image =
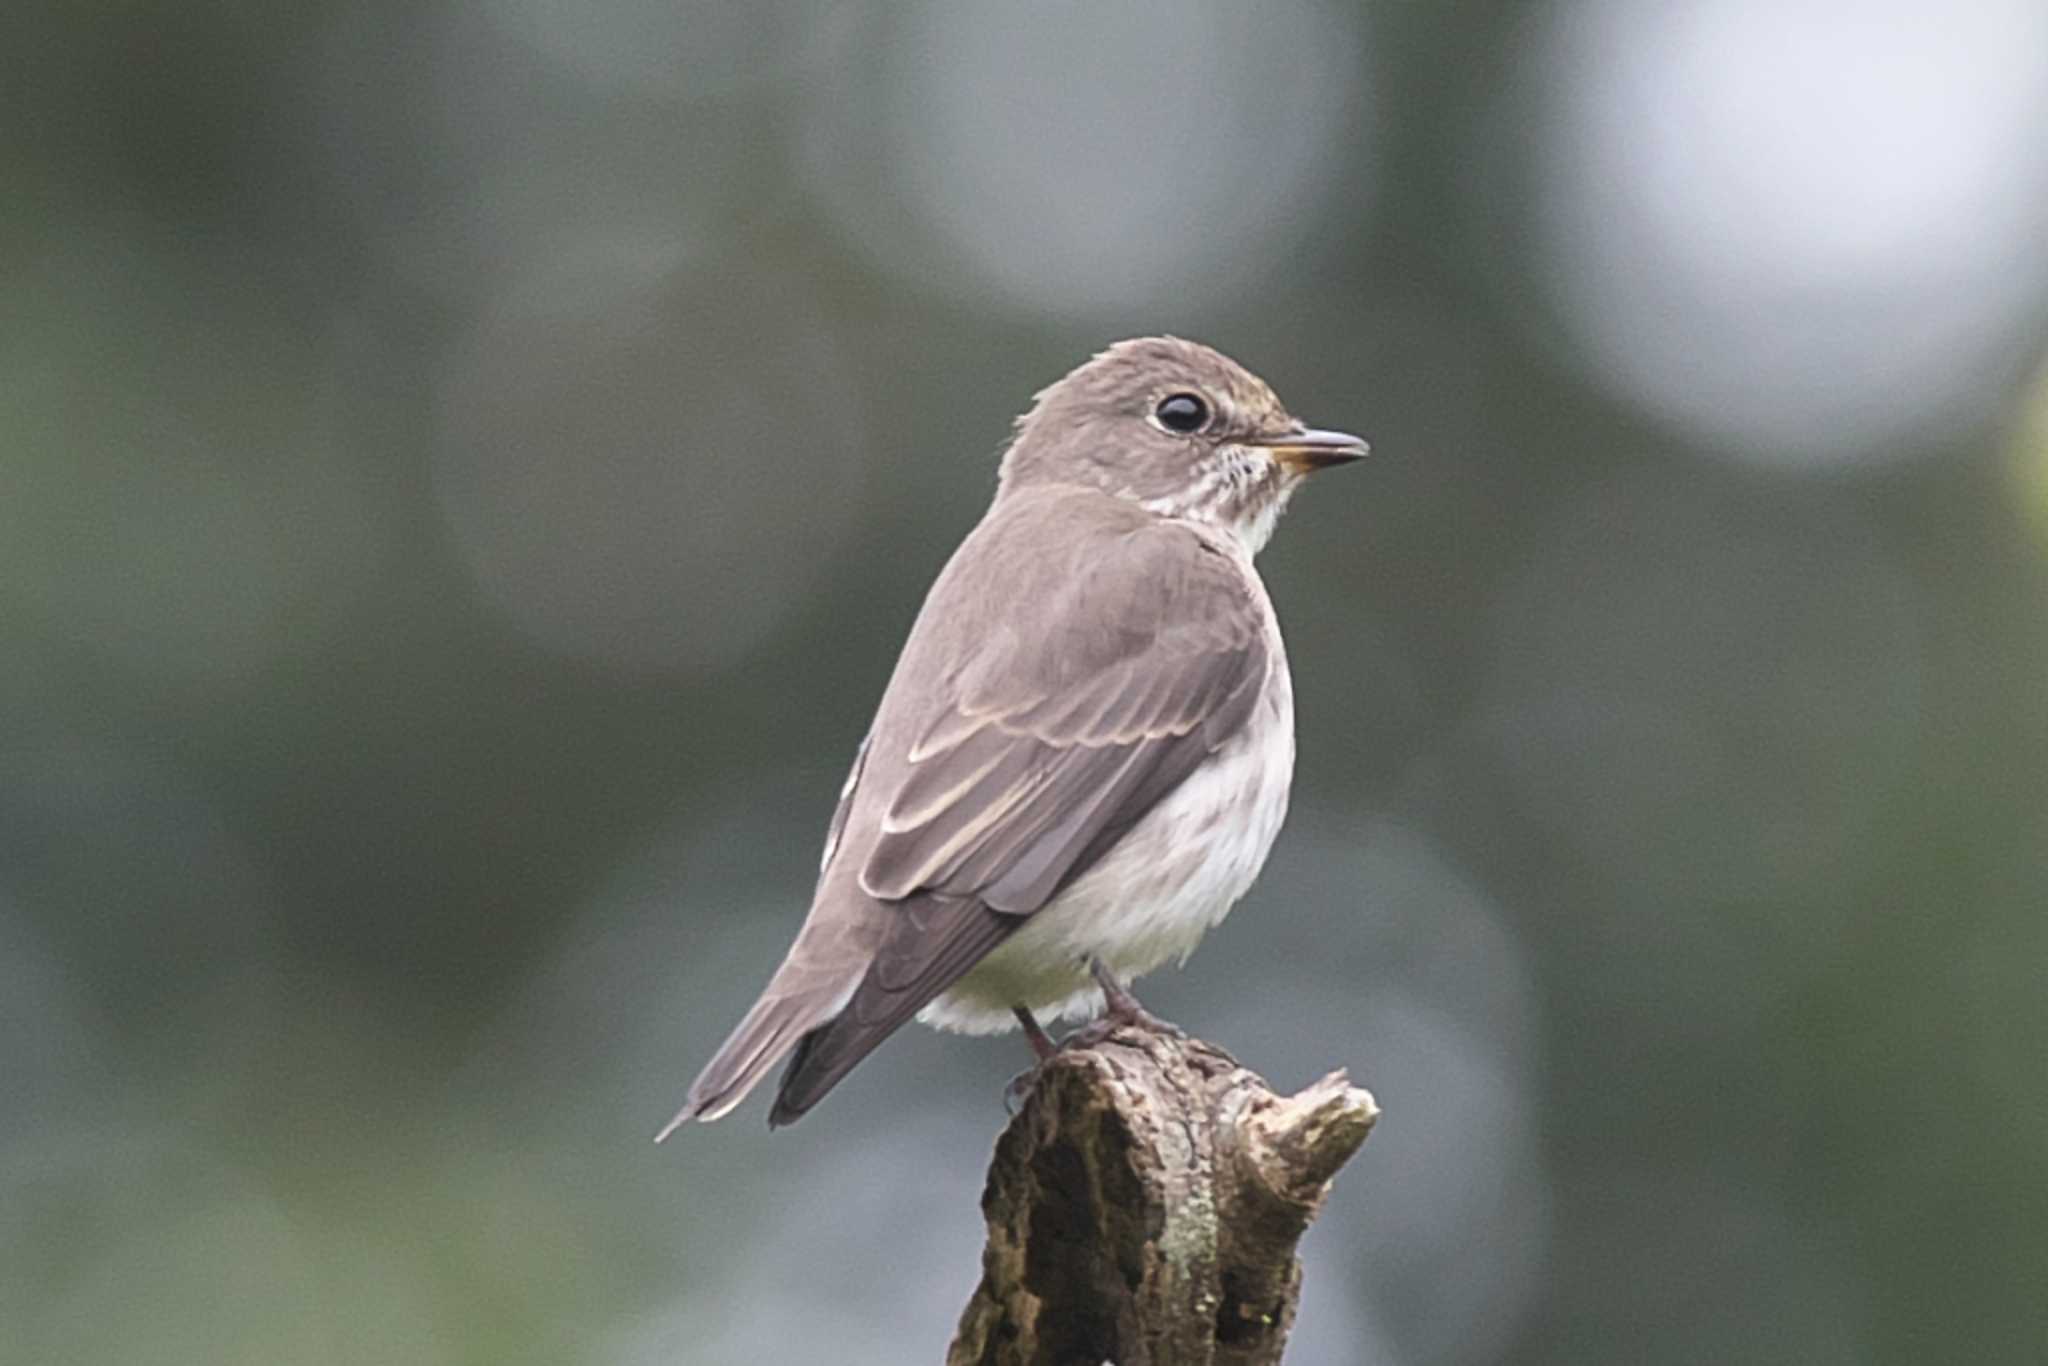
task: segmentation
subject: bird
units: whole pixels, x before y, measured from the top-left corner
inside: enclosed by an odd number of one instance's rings
[[[1116,342],[1041,391],[1013,426],[990,507],[940,572],[917,616],[829,821],[810,911],[764,991],[697,1077],[657,1142],[688,1122],[722,1118],[787,1057],[768,1121],[775,1128],[798,1120],[880,1043],[913,1016],[939,1029],[979,1035],[1021,1028],[1041,1061],[1057,1047],[1044,1025],[1065,1019],[1153,1022],[1127,984],[1170,959],[1183,961],[1253,884],[1285,819],[1295,753],[1292,683],[1275,612],[1254,563],[1294,492],[1314,473],[1367,455],[1364,439],[1303,424],[1251,371],[1200,342],[1156,335]]]

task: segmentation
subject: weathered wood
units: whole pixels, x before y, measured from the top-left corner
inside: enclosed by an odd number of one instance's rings
[[[1336,1071],[1292,1097],[1279,1097],[1257,1076],[1208,1043],[1126,1025],[1092,1047],[1066,1049],[1044,1064],[1019,1112],[997,1142],[982,1202],[988,1228],[983,1275],[948,1354],[948,1366],[1262,1366],[1280,1361],[1298,1300],[1302,1269],[1294,1251],[1336,1173],[1365,1140],[1379,1113],[1371,1096]]]

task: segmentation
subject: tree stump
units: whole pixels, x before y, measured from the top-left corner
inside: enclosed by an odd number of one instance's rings
[[[1302,1271],[1294,1250],[1339,1170],[1364,1141],[1379,1113],[1373,1098],[1337,1071],[1291,1097],[1282,1097],[1219,1048],[1177,1034],[1124,1025],[1093,1047],[1065,1049],[1043,1065],[1024,1103],[997,1143],[982,1201],[988,1228],[983,1275],[948,1354],[948,1366],[1250,1366],[1279,1362],[1296,1310]]]

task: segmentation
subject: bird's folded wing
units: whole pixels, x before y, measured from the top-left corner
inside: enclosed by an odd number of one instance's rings
[[[1270,670],[1260,600],[1240,565],[1182,528],[1156,525],[1131,534],[1049,600],[1015,604],[1009,619],[974,640],[925,724],[915,730],[859,877],[865,891],[885,901],[924,892],[975,899],[1006,915],[1038,910],[1246,721]]]
[[[1153,522],[1131,530],[1075,570],[982,589],[1008,597],[939,657],[920,662],[946,680],[917,717],[891,718],[869,741],[895,753],[867,753],[856,799],[877,802],[881,821],[858,872],[863,892],[899,908],[862,983],[831,1029],[817,1031],[793,1059],[773,1123],[795,1117],[878,1041],[964,974],[1026,917],[1094,863],[1128,829],[1247,721],[1272,668],[1261,593],[1240,563],[1184,528]]]

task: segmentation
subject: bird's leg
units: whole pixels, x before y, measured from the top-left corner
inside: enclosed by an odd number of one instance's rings
[[[1102,1043],[1118,1028],[1126,1025],[1181,1038],[1182,1030],[1147,1011],[1098,957],[1088,959],[1089,970],[1104,994],[1105,1010],[1102,1016],[1068,1035],[1061,1043],[1062,1048],[1090,1048]]]
[[[1013,1012],[1022,1027],[1035,1059],[1031,1067],[1013,1077],[1004,1089],[1005,1108],[1013,1116],[1036,1081],[1043,1064],[1058,1052],[1059,1046],[1037,1021],[1028,1007],[1020,1004],[1013,1007]]]
[[[1111,971],[1100,958],[1091,956],[1088,961],[1088,968],[1104,995],[1105,1017],[1118,1023],[1151,1024],[1156,1022],[1130,991]]]
[[[1088,968],[1104,995],[1104,1015],[1070,1033],[1056,1044],[1025,1005],[1013,1005],[1013,1012],[1022,1027],[1036,1059],[1033,1067],[1013,1077],[1004,1090],[1006,1107],[1013,1115],[1035,1083],[1043,1065],[1061,1050],[1096,1047],[1117,1029],[1126,1025],[1161,1034],[1184,1038],[1183,1031],[1149,1012],[1099,958],[1089,957]]]
[[[1013,1012],[1020,1024],[1037,1061],[1042,1062],[1052,1057],[1058,1048],[1057,1044],[1038,1022],[1027,1006],[1019,1005],[1013,1007]]]
[[[1103,992],[1105,1001],[1105,1019],[1113,1024],[1129,1024],[1155,1032],[1178,1035],[1182,1032],[1177,1027],[1150,1013],[1098,957],[1091,957],[1088,964],[1090,971]]]

